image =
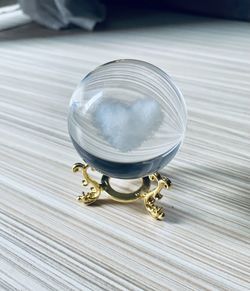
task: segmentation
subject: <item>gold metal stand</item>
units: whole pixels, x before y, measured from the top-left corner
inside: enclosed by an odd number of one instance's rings
[[[163,208],[155,205],[156,200],[162,199],[162,194],[160,193],[163,188],[169,188],[172,182],[167,178],[162,176],[158,173],[153,174],[142,178],[142,185],[139,189],[135,191],[130,193],[126,193],[118,192],[112,188],[109,182],[110,177],[103,175],[101,179],[101,183],[99,183],[90,177],[88,173],[89,165],[85,163],[78,163],[74,164],[72,168],[73,172],[77,172],[81,170],[83,175],[82,186],[90,186],[90,191],[86,193],[82,191],[82,195],[78,196],[77,199],[83,202],[88,205],[94,203],[99,197],[102,191],[104,191],[110,195],[112,199],[121,202],[132,202],[138,199],[144,199],[144,203],[147,210],[154,219],[162,220],[164,216]],[[150,190],[151,184],[152,183],[156,184],[156,187],[152,190]],[[90,169],[94,170],[93,168]]]

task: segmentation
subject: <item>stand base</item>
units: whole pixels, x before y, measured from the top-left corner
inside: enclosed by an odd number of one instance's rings
[[[101,179],[101,183],[99,183],[90,177],[88,173],[89,165],[85,163],[78,163],[74,164],[72,168],[73,172],[81,171],[83,175],[82,185],[85,187],[90,185],[90,191],[86,193],[82,191],[82,195],[78,196],[77,199],[83,202],[88,205],[94,203],[99,197],[102,191],[104,191],[110,195],[112,199],[121,202],[132,202],[138,199],[144,199],[144,204],[146,209],[153,218],[160,220],[162,220],[164,216],[163,208],[155,205],[156,200],[162,199],[162,194],[160,193],[163,188],[169,188],[172,182],[167,178],[162,176],[158,173],[153,174],[142,178],[142,183],[141,187],[137,190],[130,193],[126,193],[118,192],[112,188],[109,182],[110,177],[103,175]],[[156,184],[156,187],[152,190],[150,190],[151,184],[152,182]]]

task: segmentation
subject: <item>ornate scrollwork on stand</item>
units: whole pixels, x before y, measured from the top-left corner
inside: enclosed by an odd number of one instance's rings
[[[102,189],[101,185],[90,177],[88,173],[89,165],[85,163],[75,163],[72,168],[72,169],[74,173],[79,171],[80,169],[82,172],[83,176],[82,185],[85,187],[91,185],[90,187],[90,191],[86,193],[82,191],[82,195],[78,196],[77,198],[78,200],[83,202],[86,204],[91,204],[96,201],[99,197],[101,193]]]
[[[160,220],[164,219],[165,213],[163,212],[163,208],[156,205],[155,204],[156,200],[159,200],[164,196],[160,193],[163,188],[169,188],[171,184],[171,181],[167,178],[163,177],[158,173],[156,173],[149,176],[150,180],[157,183],[157,185],[155,189],[145,194],[144,199],[144,203],[146,208],[153,218]]]
[[[94,203],[99,197],[102,191],[104,191],[110,195],[112,199],[121,202],[132,202],[138,199],[144,199],[144,203],[147,210],[152,217],[159,220],[162,220],[164,216],[163,208],[155,205],[156,200],[158,200],[162,198],[161,190],[165,188],[169,188],[172,182],[167,178],[162,176],[158,173],[153,174],[149,176],[142,178],[142,183],[141,187],[137,190],[130,193],[126,193],[118,192],[112,188],[109,182],[110,178],[104,175],[102,176],[101,183],[99,183],[90,177],[88,173],[89,165],[85,163],[75,163],[72,168],[73,172],[77,172],[81,169],[83,176],[82,185],[85,187],[90,185],[90,191],[86,193],[82,191],[82,195],[78,196],[77,199],[87,204]],[[155,189],[150,190],[151,181],[156,185]]]

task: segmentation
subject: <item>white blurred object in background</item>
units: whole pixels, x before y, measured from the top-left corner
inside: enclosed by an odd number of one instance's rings
[[[0,31],[3,30],[9,29],[18,26],[23,25],[27,23],[31,22],[31,20],[29,16],[25,15],[21,9],[19,4],[7,4],[12,2],[5,1],[2,3],[0,3]],[[4,6],[1,5],[4,4]]]

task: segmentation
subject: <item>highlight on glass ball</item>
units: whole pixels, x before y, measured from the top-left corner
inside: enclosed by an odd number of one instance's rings
[[[110,62],[100,66],[91,72],[83,79],[75,90],[71,99],[68,120],[69,135],[76,150],[85,163],[78,163],[73,166],[74,171],[82,170],[85,184],[91,183],[87,167],[93,168],[103,174],[101,183],[89,192],[80,196],[79,200],[83,200],[87,205],[93,202],[99,197],[100,191],[105,191],[119,201],[135,200],[139,198],[144,198],[151,193],[150,187],[152,182],[156,183],[156,188],[166,187],[170,187],[170,179],[161,176],[158,172],[172,160],[179,150],[184,138],[187,120],[187,113],[184,99],[180,91],[165,72],[153,65],[142,61],[125,59]],[[113,190],[109,182],[109,177],[123,179],[133,179],[142,178],[142,187],[130,195]],[[153,205],[151,210],[151,216],[160,211],[157,206]],[[91,192],[93,197],[99,196],[95,199],[91,200]],[[160,199],[160,195],[152,198]]]

